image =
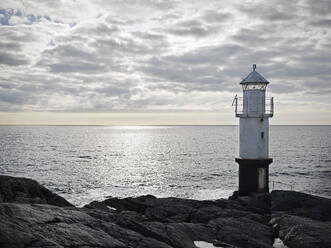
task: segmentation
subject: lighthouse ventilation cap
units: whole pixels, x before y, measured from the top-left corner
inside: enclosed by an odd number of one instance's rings
[[[259,83],[268,84],[269,82],[261,75],[256,71],[256,64],[253,64],[253,71],[245,78],[239,83],[242,84],[254,84]]]

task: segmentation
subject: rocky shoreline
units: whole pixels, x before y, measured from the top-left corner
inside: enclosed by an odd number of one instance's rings
[[[109,198],[101,202],[95,201],[80,208],[74,206],[60,196],[53,193],[33,180],[0,175],[0,247],[86,247],[183,248],[192,248],[197,247],[195,241],[204,241],[212,244],[216,247],[272,247],[275,238],[279,237],[289,248],[322,247],[331,247],[331,199],[324,198],[297,192],[276,190],[268,194],[256,194],[248,196],[238,196],[234,195],[227,200],[203,201],[174,198],[159,198],[149,195],[133,198]]]

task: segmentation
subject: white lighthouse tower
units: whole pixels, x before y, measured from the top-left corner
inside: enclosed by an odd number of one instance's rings
[[[266,88],[269,83],[267,80],[256,71],[256,66],[254,63],[252,72],[240,82],[243,89],[243,97],[239,98],[235,96],[233,103],[235,106],[235,115],[240,118],[240,145],[239,158],[234,159],[239,165],[239,194],[243,195],[255,192],[269,192],[269,164],[273,162],[269,155],[269,120],[273,115],[273,98],[266,99]]]

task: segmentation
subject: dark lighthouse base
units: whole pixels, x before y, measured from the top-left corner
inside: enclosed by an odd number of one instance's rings
[[[268,193],[269,191],[269,165],[273,162],[272,158],[262,159],[248,159],[236,158],[235,160],[239,165],[239,195],[247,195],[250,193],[257,193],[255,192]]]

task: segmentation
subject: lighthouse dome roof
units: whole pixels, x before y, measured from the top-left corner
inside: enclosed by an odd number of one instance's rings
[[[261,75],[256,71],[256,66],[257,65],[253,64],[253,71],[239,83],[242,84],[246,84],[261,83],[268,84],[269,82]]]

